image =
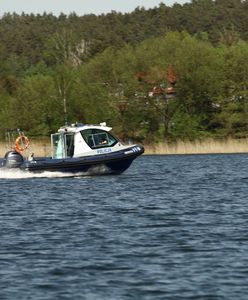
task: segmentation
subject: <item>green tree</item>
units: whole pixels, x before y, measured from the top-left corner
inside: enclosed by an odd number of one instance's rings
[[[15,115],[14,122],[13,126],[23,128],[21,129],[28,131],[32,135],[47,135],[57,128],[60,119],[61,111],[60,107],[53,95],[56,95],[56,90],[53,81],[51,77],[46,75],[37,75],[25,78],[22,86],[19,91],[16,99],[12,107],[12,114]]]

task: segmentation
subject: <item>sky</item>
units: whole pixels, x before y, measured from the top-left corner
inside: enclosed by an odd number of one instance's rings
[[[0,16],[3,16],[4,13],[11,13],[15,12],[20,15],[23,12],[27,14],[31,13],[38,14],[43,14],[43,12],[52,13],[55,15],[59,15],[61,12],[65,14],[69,14],[74,12],[79,16],[92,13],[98,15],[103,13],[105,14],[112,11],[115,11],[124,13],[133,11],[135,8],[139,7],[152,8],[159,5],[162,1],[166,6],[171,6],[175,3],[182,4],[186,2],[191,2],[186,0],[0,0]]]

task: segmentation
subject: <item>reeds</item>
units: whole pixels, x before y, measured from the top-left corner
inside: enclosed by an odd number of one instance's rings
[[[248,152],[248,139],[225,139],[221,140],[209,139],[204,140],[186,141],[177,141],[173,143],[161,142],[156,144],[150,145],[145,145],[145,153],[148,154],[203,154],[226,153],[244,153]]]
[[[50,156],[51,154],[50,145],[50,141],[48,140],[31,140],[30,143],[30,147],[26,150],[21,153],[26,157],[31,153],[34,153],[36,157],[37,156]],[[7,145],[3,142],[1,142],[0,145],[0,156],[3,157],[6,152],[10,150]]]
[[[167,155],[174,154],[203,154],[226,153],[248,153],[248,138],[246,139],[223,139],[219,140],[211,139],[200,140],[190,141],[182,141],[180,140],[173,143],[162,142],[150,145],[145,145],[145,154],[163,154]],[[50,140],[31,140],[30,149],[23,152],[24,156],[28,156],[31,151],[37,156],[51,156],[50,147]],[[0,145],[0,156],[3,157],[7,150],[11,150],[6,147],[5,143],[1,142]]]

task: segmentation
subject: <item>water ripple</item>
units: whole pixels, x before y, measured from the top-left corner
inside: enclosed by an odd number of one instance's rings
[[[136,160],[129,170],[120,176],[90,177],[74,177],[62,178],[56,174],[39,177],[13,176],[0,174],[1,189],[0,194],[0,236],[1,240],[0,255],[0,299],[6,300],[21,299],[88,299],[124,299],[164,299],[214,299],[246,299],[248,291],[247,283],[248,265],[247,209],[248,179],[246,167],[248,158],[246,155],[188,155],[186,156],[144,156]]]

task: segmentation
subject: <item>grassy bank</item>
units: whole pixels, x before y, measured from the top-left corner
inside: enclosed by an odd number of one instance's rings
[[[220,140],[208,139],[203,140],[187,141],[178,141],[174,143],[167,143],[165,142],[152,145],[147,145],[145,148],[145,153],[148,154],[203,154],[226,153],[244,153],[248,152],[248,139],[226,139]]]
[[[248,153],[248,139],[225,139],[221,140],[207,139],[206,140],[186,141],[178,141],[174,143],[169,143],[163,142],[151,145],[145,145],[145,154],[196,154],[231,153]],[[50,140],[41,140],[37,141],[32,139],[30,144],[31,148],[31,151],[35,153],[35,156],[50,156]],[[0,152],[1,158],[7,150],[5,143],[1,142],[0,145]],[[28,156],[28,150],[23,153]]]

